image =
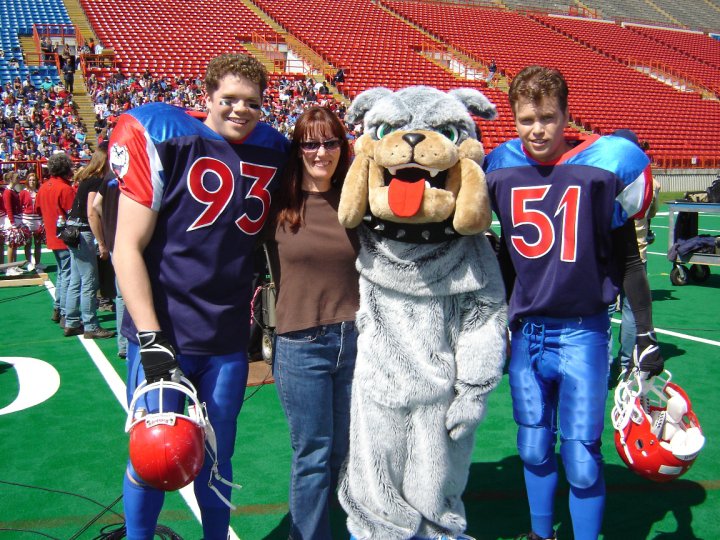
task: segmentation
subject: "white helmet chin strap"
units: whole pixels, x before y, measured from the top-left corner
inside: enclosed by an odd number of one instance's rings
[[[217,448],[217,439],[213,428],[208,418],[204,402],[202,406],[205,419],[205,444],[206,452],[213,461],[210,476],[208,479],[208,487],[217,495],[220,500],[232,510],[236,510],[236,506],[231,503],[220,491],[213,483],[213,479],[221,483],[234,489],[242,489],[242,485],[233,483],[223,478],[218,469]]]

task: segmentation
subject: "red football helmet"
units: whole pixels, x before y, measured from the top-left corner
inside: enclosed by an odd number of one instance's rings
[[[700,424],[692,408],[691,402],[685,391],[678,385],[670,382],[671,374],[666,371],[661,375],[645,381],[635,369],[628,378],[617,385],[615,392],[615,404],[612,410],[612,420],[615,431],[615,444],[620,457],[633,472],[654,481],[665,482],[681,476],[692,466],[705,441]]]
[[[195,389],[189,381],[183,377],[179,383],[163,380],[150,384],[144,382],[136,389],[131,402],[125,429],[130,434],[129,447],[130,462],[137,473],[149,486],[166,491],[178,490],[192,482],[198,475],[203,464],[205,453],[206,430],[210,429],[204,404],[199,403]],[[163,410],[163,397],[167,391],[175,391],[183,393],[189,400],[187,415]],[[159,392],[159,412],[149,413],[138,405],[140,398],[153,390]]]

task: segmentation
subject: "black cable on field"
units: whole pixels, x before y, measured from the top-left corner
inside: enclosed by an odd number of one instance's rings
[[[109,511],[122,499],[122,494],[111,503],[111,504],[104,507],[103,510],[90,520],[79,530],[68,540],[75,540],[83,533],[94,523]]]
[[[100,534],[91,540],[119,540],[126,537],[126,530],[124,524],[114,524],[102,528]],[[157,525],[153,539],[154,538],[160,538],[160,540],[183,540],[181,536],[180,536],[168,527],[161,525]]]
[[[272,370],[272,366],[268,366],[268,371],[266,375],[253,391],[252,393],[244,398],[243,403],[244,403],[254,396],[260,389],[264,387],[269,380],[271,376]]]
[[[49,488],[30,485],[8,481],[0,479],[0,484],[4,484],[22,488],[32,489],[71,496],[83,499],[100,507],[105,511],[117,503],[121,499],[119,498],[114,502],[109,507],[97,501],[86,496],[71,492]],[[111,511],[118,517],[124,519],[121,513]]]
[[[0,304],[18,300],[40,293],[45,292],[46,289],[43,287],[24,294],[18,295],[11,297],[0,299]]]
[[[88,497],[71,492],[13,482],[4,480],[0,480],[0,484],[4,484],[12,486],[43,491],[76,497],[80,498],[102,507],[102,511],[96,515],[84,525],[72,536],[67,540],[75,540],[88,530],[92,525],[108,512],[111,512],[123,522],[104,526],[100,530],[100,534],[94,537],[93,540],[119,540],[126,537],[126,529],[123,515],[111,509],[121,501],[122,495],[118,496],[110,505],[104,505]],[[155,533],[155,538],[162,540],[183,540],[181,536],[176,533],[170,528],[166,526],[158,524]],[[26,533],[33,534],[54,540],[63,540],[46,533],[30,529],[9,528],[1,527],[0,532]]]

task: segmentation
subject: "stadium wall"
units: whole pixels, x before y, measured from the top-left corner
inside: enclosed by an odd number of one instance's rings
[[[720,176],[720,169],[653,169],[653,177],[660,183],[662,191],[667,192],[675,192],[698,191],[705,190],[714,180]]]

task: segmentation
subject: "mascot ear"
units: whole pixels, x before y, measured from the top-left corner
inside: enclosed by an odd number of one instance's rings
[[[346,122],[353,124],[363,121],[365,115],[375,104],[379,100],[388,95],[392,94],[392,91],[386,88],[380,87],[376,87],[362,92],[356,96],[348,110],[346,116]]]
[[[468,111],[486,120],[494,120],[497,115],[497,111],[495,105],[490,102],[485,95],[477,90],[469,88],[459,88],[450,91],[447,93],[462,103]]]
[[[368,202],[368,190],[369,172],[372,160],[366,154],[358,154],[350,166],[343,185],[338,210],[338,218],[341,225],[347,228],[356,228],[360,223],[367,210]],[[358,140],[360,141],[369,135],[364,135]]]

